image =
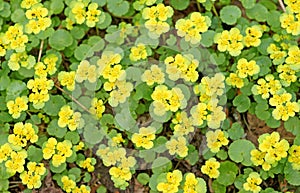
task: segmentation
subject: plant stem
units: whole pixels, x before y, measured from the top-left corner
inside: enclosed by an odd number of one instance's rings
[[[84,110],[89,113],[91,112],[82,104],[80,102],[67,92],[61,88],[57,85],[55,84],[54,86],[59,90],[69,96],[72,100],[73,101],[77,104]]]
[[[284,4],[282,0],[279,0],[280,7],[281,7],[284,12],[286,12],[286,9]]]
[[[39,51],[38,58],[37,62],[40,62],[42,54],[42,52],[44,44],[44,40],[41,40],[40,48]]]

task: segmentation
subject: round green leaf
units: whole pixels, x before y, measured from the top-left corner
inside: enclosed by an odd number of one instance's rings
[[[254,19],[260,22],[265,22],[267,18],[268,12],[267,8],[261,4],[257,3],[259,4],[255,4],[251,9],[247,9],[246,11],[246,15],[251,19]]]
[[[248,96],[247,96],[243,94],[236,96],[234,100],[233,101],[233,105],[237,107],[238,112],[243,113],[241,112],[245,112],[250,108],[251,102]]]
[[[220,12],[220,17],[222,21],[223,22],[229,25],[232,25],[236,23],[238,18],[242,17],[241,16],[241,11],[237,6],[233,5],[229,5],[224,7],[223,7]]]
[[[114,15],[118,16],[122,16],[126,14],[129,11],[130,5],[128,1],[118,0],[109,0],[107,3],[107,7],[110,12]]]
[[[45,113],[51,116],[55,116],[58,115],[59,112],[62,106],[64,106],[66,103],[65,99],[63,99],[65,98],[59,95],[50,95],[50,97],[49,101],[46,102],[44,108],[43,106],[43,111],[44,109]]]
[[[72,45],[73,41],[73,37],[72,36],[67,30],[63,29],[59,29],[56,31],[50,36],[49,41],[49,45],[53,48],[59,50],[63,50],[67,47]]]
[[[228,152],[230,159],[237,163],[241,163],[246,166],[248,166],[252,165],[251,159],[250,161],[251,156],[250,154],[251,150],[255,149],[255,147],[253,143],[249,141],[244,139],[239,139],[241,140],[237,140],[230,144]]]
[[[142,184],[143,185],[145,185],[149,182],[150,178],[148,174],[146,173],[141,173],[139,174],[138,174],[137,178],[138,182]]]
[[[189,5],[190,4],[190,0],[170,0],[170,3],[173,8],[174,6],[174,9],[178,10],[182,10],[186,9]]]

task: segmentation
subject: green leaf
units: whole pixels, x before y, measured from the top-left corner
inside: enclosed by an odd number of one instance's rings
[[[139,153],[139,157],[144,159],[147,163],[151,163],[152,162],[155,160],[156,153],[151,149],[149,150],[140,150]]]
[[[279,21],[280,15],[281,15],[279,11],[273,10],[269,12],[267,16],[267,22],[271,27],[273,29],[279,29],[280,27],[280,19]]]
[[[59,0],[51,0],[50,3],[50,12],[52,12],[54,14],[58,14],[62,12],[64,8],[64,4],[63,1]]]
[[[67,128],[61,128],[58,126],[58,122],[57,119],[53,119],[49,124],[47,128],[47,131],[49,135],[55,136],[59,138],[63,138],[65,135],[67,131]]]
[[[50,170],[54,173],[62,173],[66,168],[67,164],[66,163],[62,163],[61,165],[57,167],[53,166],[52,161],[51,159],[50,164]]]
[[[245,6],[246,9],[250,9],[254,7],[256,3],[256,1],[254,0],[240,0],[244,8]]]
[[[237,122],[233,123],[231,127],[228,131],[229,137],[234,140],[237,140],[243,137],[244,135],[244,130],[242,126]]]
[[[218,158],[222,160],[226,160],[228,157],[228,155],[226,151],[222,149],[219,151],[218,151],[216,155],[217,157]]]
[[[29,161],[33,162],[37,162],[38,164],[42,159],[43,161],[43,153],[41,148],[38,148],[32,145],[30,145],[27,150],[28,157],[27,157]]]
[[[295,116],[296,117],[292,117],[288,119],[288,120],[284,122],[284,128],[288,131],[292,133],[297,136],[299,133],[300,135],[300,130],[299,126],[300,122],[299,118]]]
[[[237,96],[236,96],[233,101],[233,105],[237,107],[237,111],[241,113],[244,112],[245,112],[250,108],[251,102],[248,96],[244,95],[245,94],[241,94]]]
[[[300,171],[294,170],[292,167],[291,163],[289,162],[288,161],[284,169],[285,178],[288,182],[290,184],[295,186],[299,186],[300,184]]]
[[[242,13],[241,12],[241,11],[237,6],[233,5],[230,5],[223,7],[220,12],[220,17],[222,21],[223,22],[229,25],[232,25],[236,23],[238,18],[240,18]]]
[[[195,150],[189,151],[188,155],[185,159],[189,164],[193,166],[194,165],[199,161],[199,154],[198,150],[194,149]]]
[[[6,75],[1,75],[0,78],[0,91],[4,90],[9,86],[10,82],[10,78]]]
[[[255,6],[250,9],[248,9],[246,10],[246,14],[250,19],[254,19],[260,22],[265,22],[267,17],[266,16],[268,15],[268,11],[266,7],[261,4],[258,3],[254,5]]]
[[[4,5],[3,10],[0,11],[0,16],[5,17],[3,18],[8,18],[10,16],[11,12],[10,8],[11,8],[9,3],[5,2],[4,1]]]
[[[7,94],[6,100],[13,100],[18,97],[19,97],[22,92],[27,89],[26,84],[23,82],[19,80],[13,80],[13,82],[12,80],[6,89],[7,91],[6,95]]]
[[[49,45],[53,48],[57,50],[63,50],[67,47],[72,45],[73,41],[73,38],[71,34],[67,30],[63,29],[59,29],[56,31],[50,36],[49,41]]]
[[[159,157],[157,158],[153,161],[152,165],[151,169],[152,168],[153,173],[161,173],[168,172],[172,167],[172,163],[169,158],[163,157]]]
[[[65,135],[65,139],[70,141],[73,143],[71,144],[76,144],[80,141],[80,137],[77,131],[68,131]]]
[[[174,6],[174,9],[178,10],[182,10],[186,9],[189,5],[190,4],[190,0],[170,0],[170,4],[173,8]]]
[[[266,120],[267,127],[268,126],[271,128],[275,128],[273,129],[280,127],[281,123],[281,121],[279,120],[275,120],[272,115],[271,117],[270,115],[269,119]]]
[[[241,140],[237,140],[231,143],[229,147],[228,154],[231,160],[232,160],[237,163],[241,163],[246,166],[251,166],[252,164],[251,159],[250,161],[251,156],[250,154],[251,150],[255,149],[255,147],[253,143],[249,141],[244,139],[239,139]]]
[[[84,127],[83,132],[83,136],[85,140],[86,141],[91,144],[93,145],[98,143],[103,139],[104,135],[104,134],[101,129],[97,128],[98,127],[93,124],[88,124]]]
[[[220,174],[216,181],[221,184],[225,186],[228,186],[234,183],[236,176],[238,173],[239,169],[236,165],[236,164],[230,161],[220,162],[220,168],[218,169],[220,173]]]
[[[201,40],[201,44],[205,47],[209,47],[213,45],[214,43],[214,37],[216,33],[216,32],[212,30],[209,30],[205,32],[200,36],[202,36]]]
[[[149,182],[150,178],[148,174],[146,173],[141,173],[139,174],[138,174],[137,178],[138,182],[142,184],[143,185],[145,185]]]
[[[92,50],[90,45],[86,44],[82,44],[76,48],[74,52],[74,55],[77,60],[81,61],[92,56],[93,56],[94,52]]]
[[[9,180],[7,179],[1,179],[0,177],[0,187],[1,193],[3,191],[4,192],[9,189]]]
[[[150,115],[155,121],[163,123],[169,121],[172,115],[173,114],[169,111],[164,114],[165,115],[160,116],[155,114],[154,111],[154,107],[152,102],[149,108],[149,111]]]
[[[107,193],[107,190],[105,186],[104,185],[100,185],[97,189],[96,193]]]
[[[62,106],[64,106],[66,103],[65,99],[63,99],[65,98],[59,95],[50,95],[50,97],[49,101],[46,102],[44,107],[43,108],[43,109],[47,115],[54,116],[58,115],[59,112]]]
[[[226,187],[223,185],[219,183],[215,180],[214,182],[213,180],[212,187],[214,191],[214,193],[225,193],[226,191]]]
[[[77,168],[78,167],[74,167],[72,168],[68,171],[68,175],[73,175],[74,176],[76,180],[74,181],[78,182],[79,181],[81,176],[80,177],[81,173],[81,169]]]
[[[118,0],[109,0],[107,3],[107,9],[114,15],[118,16],[122,16],[124,15],[129,11],[130,5],[128,1]]]
[[[111,15],[109,13],[103,12],[102,13],[100,16],[100,17],[104,17],[104,21],[100,23],[98,23],[97,22],[96,27],[100,29],[105,29],[111,25],[112,19]]]
[[[166,137],[162,136],[159,136],[158,138],[154,140],[154,147],[152,148],[155,152],[160,153],[162,153],[166,151],[166,148],[165,143],[168,141]],[[158,129],[157,127],[154,128]]]
[[[71,35],[76,39],[82,39],[84,37],[85,33],[85,32],[83,28],[78,26],[74,26],[70,31]]]
[[[23,9],[18,9],[14,11],[11,16],[11,20],[15,23],[24,23],[26,20],[25,13]]]

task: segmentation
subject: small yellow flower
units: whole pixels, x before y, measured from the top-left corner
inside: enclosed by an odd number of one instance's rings
[[[256,172],[251,172],[246,180],[246,183],[243,184],[243,188],[247,191],[250,191],[254,193],[257,193],[261,191],[261,187],[259,186],[262,182],[262,179],[261,179],[259,174]]]
[[[155,138],[155,131],[156,131],[154,127],[142,127],[139,129],[139,133],[134,133],[132,136],[132,142],[138,147],[142,147],[146,149],[150,149],[154,146],[153,141]]]
[[[218,170],[219,166],[220,168],[220,164],[215,158],[211,158],[204,163],[206,164],[202,166],[201,169],[202,172],[207,175],[211,178],[218,178],[218,177],[220,173]]]

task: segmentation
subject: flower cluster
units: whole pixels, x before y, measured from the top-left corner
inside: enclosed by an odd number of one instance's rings
[[[118,104],[123,103],[125,102],[128,97],[129,97],[132,90],[133,90],[133,86],[131,82],[126,82],[126,73],[124,69],[123,71],[121,64],[119,64],[122,58],[120,54],[111,52],[105,52],[97,62],[97,63],[99,67],[99,74],[104,78],[108,80],[108,81],[104,83],[104,90],[108,91],[112,91],[110,93],[109,101],[110,105],[114,107],[118,106]]]
[[[150,70],[144,70],[146,71],[142,74],[141,78],[144,83],[145,81],[147,85],[151,86],[156,83],[159,84],[163,84],[165,81],[165,75],[161,68],[156,65],[151,65]]]
[[[250,191],[254,193],[259,193],[261,191],[261,187],[259,186],[262,182],[262,179],[261,179],[259,174],[256,172],[251,172],[246,180],[247,181],[243,184],[243,188],[247,191]]]
[[[291,164],[292,162],[292,165],[293,169],[298,170],[300,170],[300,146],[298,145],[292,145],[289,150],[288,153],[289,153],[288,160]]]
[[[25,29],[28,34],[35,33],[33,34],[37,34],[41,32],[41,31],[45,31],[51,24],[52,23],[50,17],[48,17],[48,9],[43,6],[43,4],[39,3],[33,5],[25,12],[26,17],[29,21],[26,25]]]
[[[91,102],[91,106],[89,110],[91,113],[91,114],[95,115],[97,119],[100,119],[101,118],[104,111],[105,111],[105,107],[103,101],[101,99],[93,98]]]
[[[65,72],[67,71],[60,71],[58,75],[58,79],[59,81],[62,86],[66,86],[69,91],[73,91],[75,88],[75,75],[76,77],[75,71]]]
[[[7,160],[12,152],[14,150],[10,147],[12,146],[8,143],[6,143],[1,146],[0,147],[0,163],[2,163],[2,162]]]
[[[271,106],[275,106],[275,108],[272,112],[272,116],[277,120],[281,120],[286,121],[290,118],[288,117],[294,117],[296,112],[299,112],[300,108],[299,104],[296,102],[291,102],[292,96],[290,93],[284,93],[282,94],[276,94],[271,98],[270,98],[269,102]]]
[[[43,144],[43,155],[44,159],[51,159],[52,157],[51,163],[52,161],[53,166],[57,167],[66,162],[66,158],[70,157],[73,153],[72,148],[72,144],[69,140],[65,140],[62,142],[58,142],[55,138],[51,137]]]
[[[164,62],[166,65],[166,71],[168,74],[170,79],[174,81],[175,81],[181,78],[185,80],[186,81],[195,82],[198,78],[199,74],[198,76],[197,68],[199,64],[198,60],[194,59],[193,55],[189,54],[190,55],[184,55],[178,54],[174,57],[170,56],[166,58]]]
[[[248,76],[252,76],[259,73],[260,69],[260,68],[256,63],[254,60],[252,60],[248,62],[245,58],[242,58],[238,60],[237,67],[237,72],[236,72],[240,78],[246,78]]]
[[[258,47],[261,43],[260,37],[261,39],[263,32],[263,31],[261,26],[257,25],[254,26],[245,28],[247,29],[245,31],[246,34],[243,39],[243,42],[246,47],[251,47],[249,46]]]
[[[56,65],[58,60],[58,57],[54,54],[47,54],[45,58],[44,56],[43,62],[39,62],[35,64],[34,68],[35,70],[35,74],[40,77],[47,77],[47,74],[52,75],[57,71]]]
[[[188,155],[188,151],[187,142],[186,138],[182,136],[176,137],[178,136],[174,136],[167,142],[166,143],[166,147],[171,155],[175,155],[176,154],[180,156],[181,157],[186,157]]]
[[[69,19],[72,23],[83,24],[85,21],[85,24],[89,27],[95,27],[95,26],[99,21],[100,16],[102,12],[98,9],[98,4],[94,2],[88,3],[91,1],[84,1],[86,2],[78,1],[73,1],[70,6],[71,8],[71,10],[69,14],[69,18],[66,19]]]
[[[214,158],[211,158],[204,163],[206,164],[201,167],[202,174],[203,173],[207,175],[211,178],[219,178],[217,177],[221,174],[220,173],[218,169],[220,167],[220,163]]]
[[[190,42],[193,44],[196,44],[200,42],[202,38],[201,35],[201,33],[206,32],[211,24],[211,21],[209,17],[207,16],[202,16],[201,13],[197,12],[193,12],[188,19],[181,19],[177,20],[175,27],[177,30],[177,32],[178,36],[186,38],[185,39],[185,41]]]
[[[267,171],[271,169],[272,166],[276,166],[278,162],[282,159],[287,157],[289,148],[289,144],[287,140],[284,139],[280,140],[280,136],[278,132],[274,132],[270,134],[264,134],[260,136],[258,140],[259,142],[259,148],[251,151],[251,160],[255,166],[257,166],[261,165],[263,169],[263,170]]]
[[[42,77],[40,78],[30,79],[27,83],[27,88],[32,90],[32,92],[29,96],[29,101],[33,103],[34,108],[39,109],[43,108],[45,104],[49,99],[49,91],[53,86],[54,84],[52,80],[48,80],[46,77]]]
[[[158,183],[157,188],[157,190],[163,193],[174,193],[178,192],[178,188],[182,180],[182,172],[179,170],[174,170],[173,172],[169,172],[166,174],[166,178],[164,182]]]
[[[173,130],[174,128],[174,136],[187,136],[189,133],[194,132],[194,126],[193,126],[191,117],[188,117],[187,113],[183,111],[180,111],[176,112],[175,116],[172,120],[172,122],[174,125]]]
[[[276,65],[283,64],[287,55],[287,54],[286,50],[281,47],[282,46],[278,46],[274,43],[272,43],[268,46],[267,50],[268,54],[270,54],[269,58],[273,60],[271,61]]]
[[[226,116],[221,106],[217,106],[219,101],[218,98],[224,94],[225,83],[224,85],[225,76],[221,73],[217,73],[212,77],[205,76],[201,80],[201,84],[194,86],[194,94],[200,94],[199,98],[200,102],[196,105],[191,108],[190,112],[192,116],[192,122],[194,126],[199,126],[203,125],[204,121],[206,121],[209,127],[215,129],[219,128],[222,121],[225,120]]]
[[[13,129],[13,133],[8,136],[8,142],[11,144],[15,146],[23,147],[27,146],[28,141],[30,141],[32,143],[34,143],[38,141],[38,136],[36,131],[31,123],[27,123],[23,124],[22,122],[19,122],[15,124]]]
[[[25,96],[21,96],[23,97],[18,97],[14,100],[12,100],[8,101],[6,105],[8,109],[9,114],[11,114],[14,119],[16,119],[20,117],[22,112],[22,111],[26,111],[28,108],[28,104],[27,106],[28,100],[29,99]]]
[[[141,43],[137,44],[139,45],[133,46],[130,50],[129,59],[132,61],[136,62],[137,61],[146,59],[149,54],[147,51],[147,49],[145,45]]]
[[[139,133],[134,133],[132,136],[132,141],[136,146],[137,147],[142,147],[146,149],[150,149],[154,146],[153,141],[155,139],[155,135],[156,129],[154,127],[148,126],[150,127],[142,127],[139,129]]]
[[[76,78],[75,76],[76,81],[80,83],[84,81],[84,80],[88,80],[91,83],[97,82],[96,81],[98,77],[97,72],[97,67],[95,65],[91,65],[88,60],[82,60],[78,66],[76,73]]]
[[[108,167],[112,166],[109,171],[111,178],[114,183],[115,187],[119,188],[123,190],[129,185],[128,181],[132,178],[132,174],[134,171],[134,167],[136,164],[136,160],[134,157],[130,156],[126,156],[126,151],[124,148],[116,146],[110,146],[108,147],[102,143],[96,153],[102,160],[104,165]]]
[[[142,12],[142,18],[146,20],[145,25],[145,26],[149,31],[149,36],[155,38],[159,37],[160,35],[169,31],[170,27],[168,23],[167,22],[168,18],[171,18],[174,12],[172,7],[163,5],[165,4],[159,3],[158,5],[150,7],[151,8],[148,7],[144,8]]]
[[[300,3],[297,1],[289,0],[285,0],[287,1],[283,1],[287,4],[287,9],[286,7],[287,12],[282,14],[281,13],[280,19],[281,27],[285,29],[286,29],[287,33],[294,35],[296,35],[295,36],[300,34],[300,11],[299,6],[300,8]]]
[[[4,151],[7,150],[8,150],[6,157],[11,157],[5,163],[6,171],[11,174],[14,175],[16,172],[21,173],[24,171],[25,159],[27,158],[27,154],[26,150],[22,149],[19,151],[13,151],[11,146],[9,151],[9,147],[5,147]],[[10,146],[12,145],[10,144],[9,144]]]
[[[271,96],[269,95],[274,95],[280,91],[282,87],[280,81],[275,79],[274,75],[270,74],[269,74],[264,77],[266,78],[262,78],[258,79],[257,84],[252,87],[252,93],[255,95],[261,95],[263,99],[267,99]]]
[[[94,158],[86,158],[85,160],[81,160],[78,165],[80,167],[84,169],[87,169],[88,172],[93,172],[95,168],[94,167],[95,163],[96,165],[96,159]]]
[[[225,30],[221,33],[217,33],[213,41],[219,45],[217,47],[219,51],[223,52],[228,51],[231,56],[236,56],[240,55],[241,51],[242,50],[244,46],[242,40],[243,42],[243,37],[241,34],[239,29],[234,27],[229,30],[231,31]]]
[[[179,109],[183,107],[184,103],[184,96],[180,88],[174,87],[170,90],[169,90],[167,86],[163,85],[157,85],[151,96],[154,101],[153,102],[154,109],[154,113],[160,116],[165,114],[168,111],[176,112]]]
[[[27,166],[28,171],[23,171],[20,175],[20,177],[22,181],[22,183],[27,185],[28,189],[33,189],[40,188],[41,184],[42,186],[41,180],[42,176],[46,173],[46,169],[43,163],[38,163],[38,164],[35,162],[29,162],[28,161]]]
[[[65,175],[61,177],[60,180],[62,184],[62,189],[66,191],[67,193],[71,192],[72,193],[90,193],[91,191],[90,187],[82,184],[80,187],[77,187],[76,184],[74,177],[75,176],[72,176],[70,177]]]
[[[67,126],[72,131],[76,130],[78,128],[85,123],[83,119],[81,119],[81,113],[79,112],[74,112],[69,105],[64,105],[60,110],[58,114],[59,115],[58,126],[62,128],[63,128]]]
[[[16,51],[17,52],[24,52],[25,50],[25,45],[28,41],[28,36],[24,34],[23,30],[23,26],[20,24],[15,24],[15,25],[8,27],[8,28],[4,35],[1,39],[2,44],[5,45],[7,50],[11,49]],[[4,54],[0,54],[2,55],[6,55],[4,51],[2,51]]]
[[[210,148],[211,152],[216,153],[219,151],[222,146],[224,146],[228,145],[229,142],[228,137],[226,132],[219,130],[215,130],[217,131],[209,131],[206,133],[207,143],[208,148]]]
[[[185,176],[184,184],[183,189],[184,192],[182,193],[193,193],[206,192],[207,188],[206,187],[205,181],[201,178],[196,178],[196,176],[192,173],[187,173]]]
[[[20,69],[20,67],[25,67],[23,68],[31,69],[34,65],[36,62],[34,56],[30,55],[26,55],[28,54],[25,52],[20,52],[18,53],[13,53],[10,57],[8,63],[9,68],[13,71],[16,71]]]

